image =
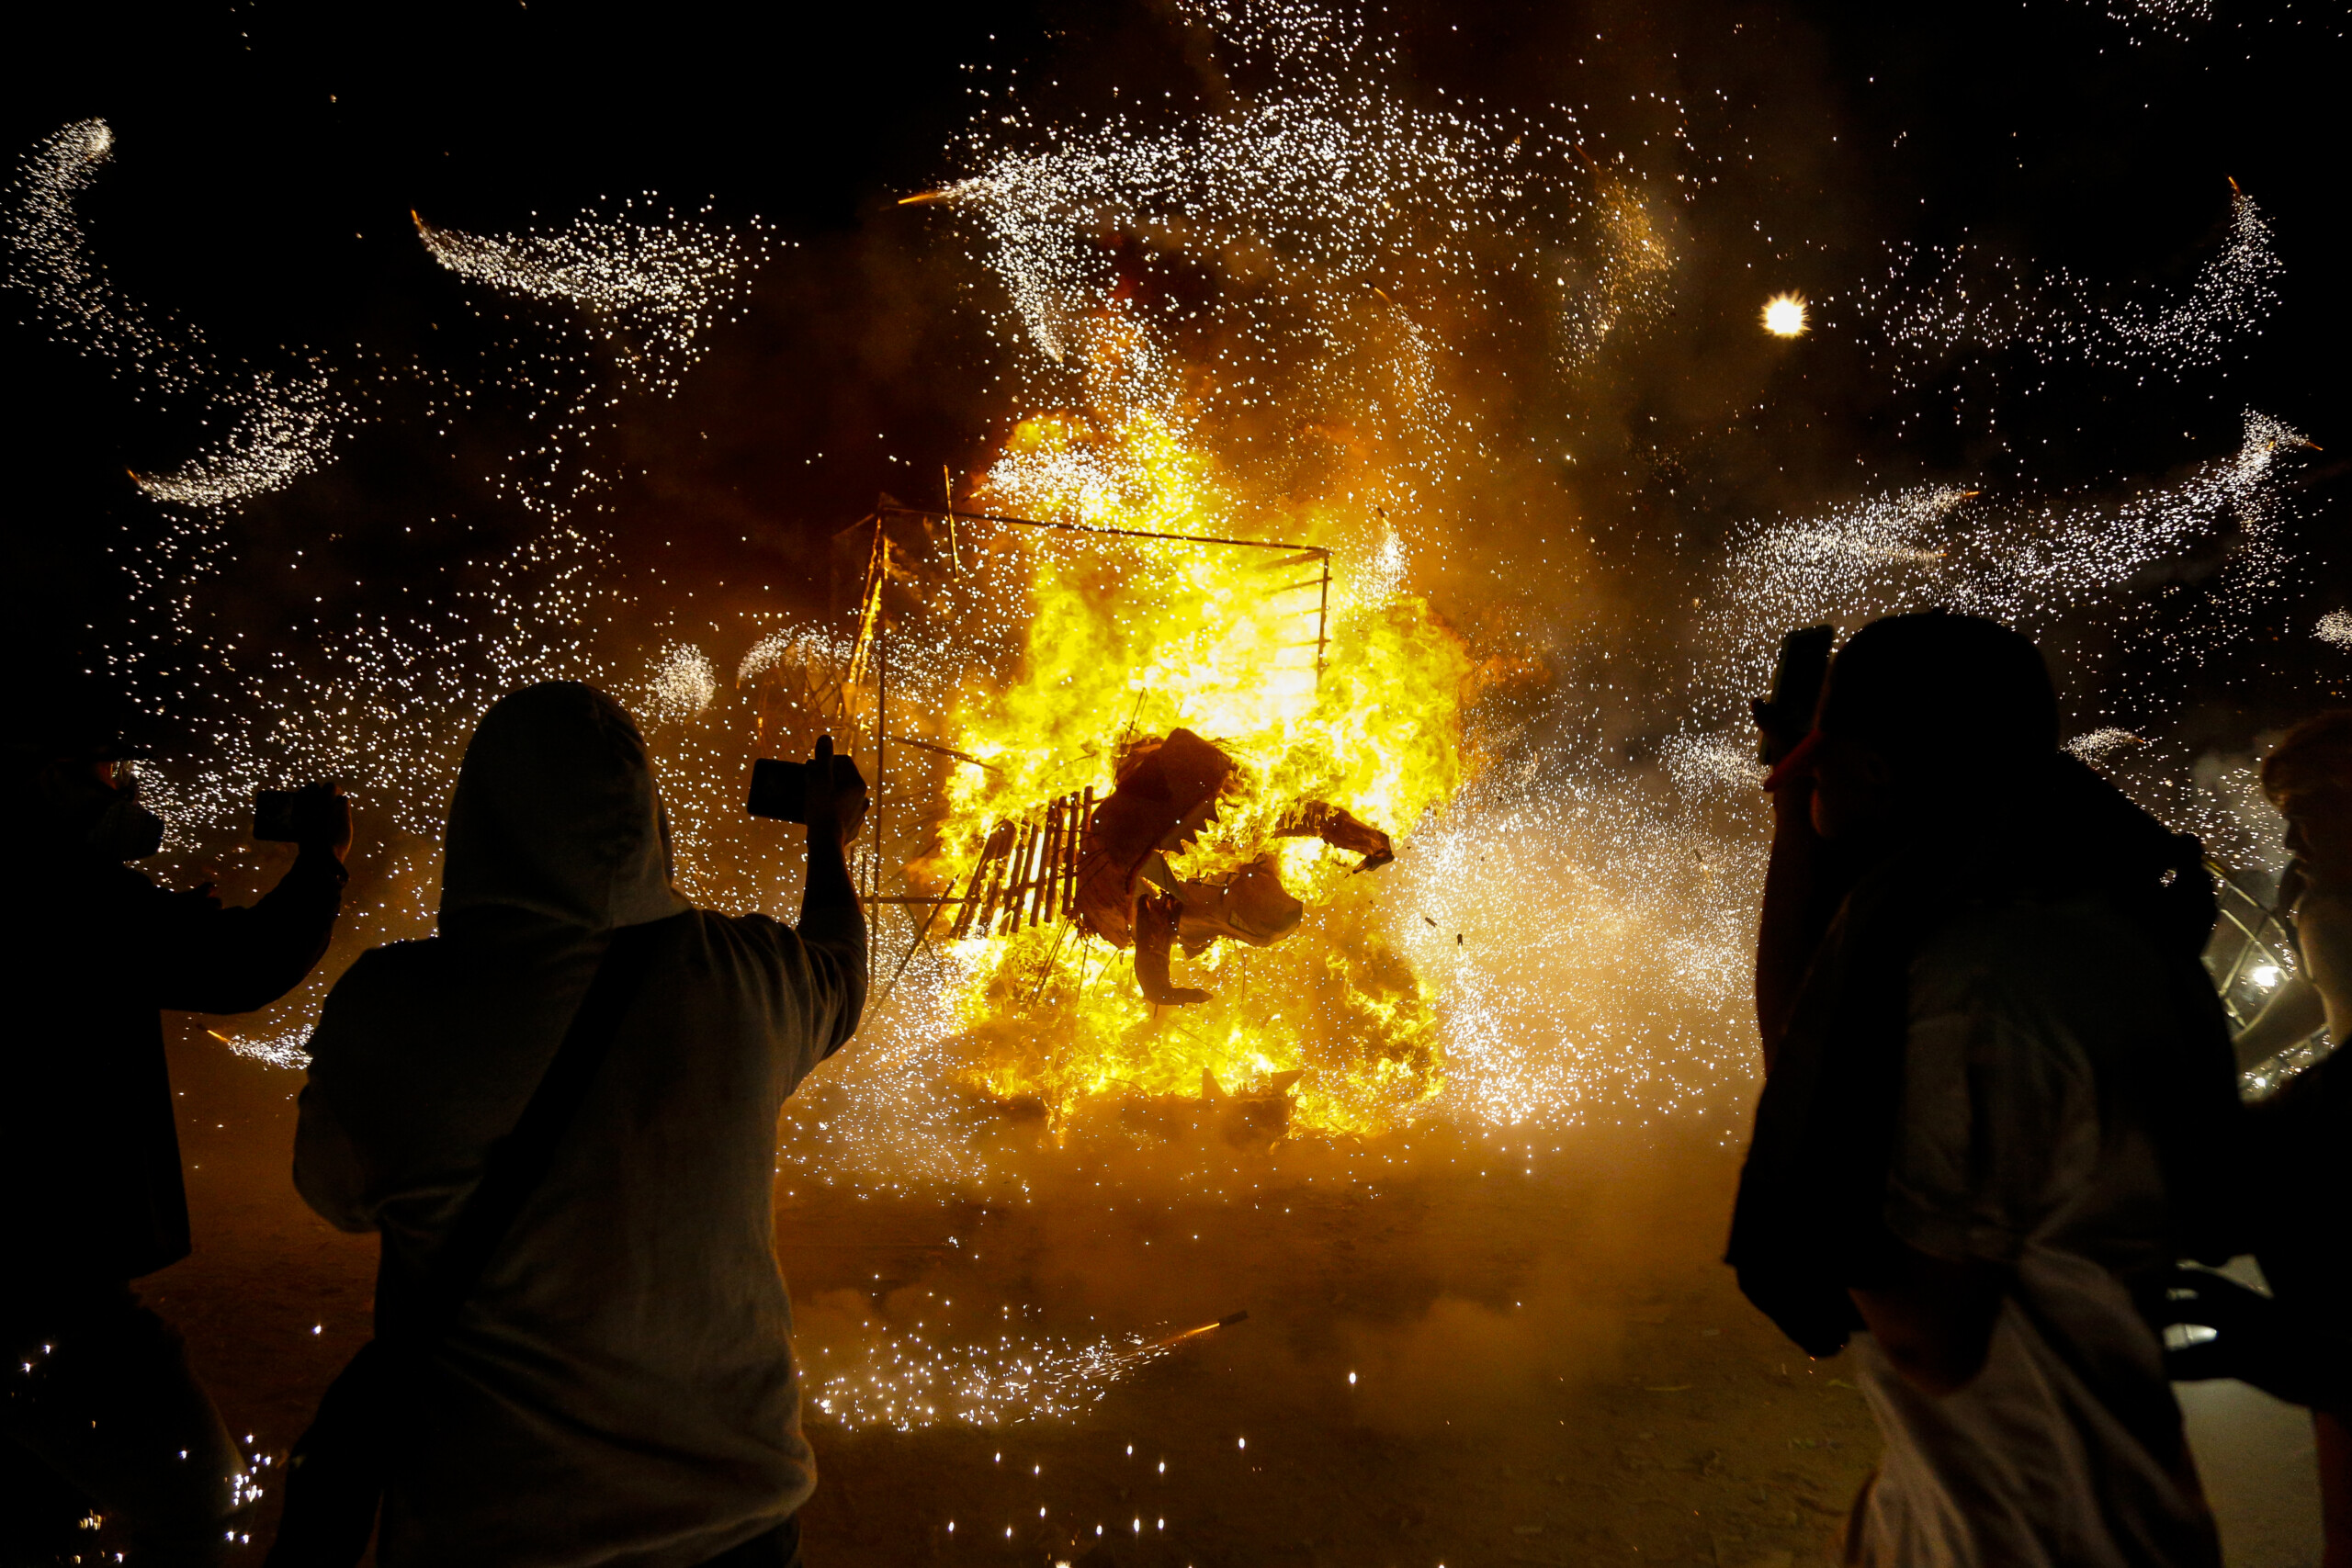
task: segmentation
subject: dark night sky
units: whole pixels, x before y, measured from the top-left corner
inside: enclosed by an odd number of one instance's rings
[[[971,112],[972,64],[1019,70],[1049,116],[1088,117],[1113,88],[1192,81],[1176,32],[1155,6],[824,7],[746,22],[742,7],[618,12],[545,6],[40,9],[11,21],[3,121],[12,157],[69,119],[100,115],[116,131],[116,157],[81,209],[94,245],[126,294],[203,328],[216,351],[266,356],[283,344],[401,357],[462,313],[457,287],[419,248],[407,216],[492,233],[641,192],[736,221],[757,214],[790,241],[675,400],[645,402],[620,433],[634,473],[612,500],[624,536],[658,526],[670,559],[709,573],[804,581],[812,542],[888,488],[983,458],[1007,412],[975,391],[986,367],[962,240],[890,199],[954,173],[948,144]],[[2352,592],[2352,561],[2325,522],[2352,432],[2342,374],[2352,327],[2339,254],[2347,52],[2340,13],[2233,6],[2176,39],[2076,0],[1893,6],[1403,5],[1386,13],[1418,83],[1507,103],[1581,102],[1636,84],[1678,95],[1702,152],[1758,154],[1687,214],[1690,278],[1672,320],[1611,391],[1622,420],[1653,412],[1702,448],[1724,343],[1753,340],[1749,260],[1819,295],[1872,266],[1883,241],[1973,242],[2117,285],[2179,285],[2218,239],[2233,175],[2262,203],[2286,268],[2281,308],[2228,366],[2152,386],[2142,372],[2056,372],[2030,397],[1995,367],[1898,393],[1855,344],[1821,333],[1756,380],[1774,473],[1707,473],[1675,502],[1674,527],[1704,536],[1760,510],[1804,508],[1921,478],[1998,479],[2028,459],[2038,485],[2152,480],[2233,446],[2247,404],[2287,419],[2330,450],[2303,469],[2302,577],[2277,623],[2301,626]],[[122,470],[168,465],[191,434],[139,409],[104,368],[51,342],[19,294],[0,313],[17,412],[6,424],[17,635],[54,654],[116,633],[121,595],[113,546],[155,523]],[[529,523],[484,500],[392,399],[332,470],[249,507],[233,526],[252,562],[334,525],[352,579],[381,588],[419,559]],[[1628,552],[1660,525],[1628,493],[1586,501]],[[366,525],[424,513],[471,533],[470,542]],[[269,614],[269,591],[231,571],[224,585]]]

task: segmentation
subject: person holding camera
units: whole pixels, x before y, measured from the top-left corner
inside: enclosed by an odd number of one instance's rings
[[[581,683],[548,682],[504,696],[484,715],[467,750],[450,809],[436,937],[370,950],[334,988],[314,1034],[297,1138],[295,1181],[311,1206],[339,1228],[381,1234],[376,1339],[336,1382],[288,1466],[287,1517],[269,1561],[294,1566],[356,1561],[373,1529],[382,1568],[784,1566],[798,1560],[797,1511],[815,1487],[814,1461],[800,1430],[789,1303],[774,1252],[772,1192],[781,1102],[856,1029],[865,997],[865,928],[843,851],[865,812],[865,784],[824,739],[804,777],[808,871],[798,925],[694,908],[673,890],[667,824],[639,731],[612,699]]]
[[[10,1283],[0,1298],[0,1563],[55,1562],[95,1546],[85,1522],[101,1517],[124,1528],[133,1564],[196,1564],[220,1561],[243,1496],[244,1462],[171,1327],[140,1302],[131,1283],[189,1255],[191,1240],[160,1010],[236,1013],[263,1008],[295,988],[324,954],[339,912],[351,827],[348,807],[332,785],[302,792],[304,833],[293,863],[274,889],[248,908],[224,908],[207,888],[169,892],[130,865],[160,851],[165,824],[141,804],[130,761],[147,755],[141,717],[99,682],[82,679],[41,686],[11,744],[6,792],[20,835],[19,897],[11,901],[4,953],[11,1010],[0,1118],[0,1250]]]
[[[1891,616],[1860,628],[1831,661],[1811,728],[1767,782],[1782,798],[1774,853],[1803,856],[1768,911],[1758,993],[1768,1066],[1728,1247],[1743,1292],[1810,1355],[1845,1348],[1885,1442],[1879,1469],[1854,1508],[1846,1560],[1864,1564],[2219,1566],[2220,1551],[2146,1306],[2180,1257],[2222,1260],[2239,1248],[2228,1180],[2242,1131],[2225,1019],[2199,957],[2216,912],[2197,840],[2167,830],[2058,746],[2057,697],[2039,651],[2023,636],[1975,616],[1932,613]]]

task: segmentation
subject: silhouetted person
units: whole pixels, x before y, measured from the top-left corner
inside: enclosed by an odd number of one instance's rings
[[[808,883],[798,927],[692,908],[673,888],[667,829],[639,732],[612,700],[582,684],[554,682],[507,695],[484,716],[467,750],[449,814],[437,937],[370,950],[337,982],[312,1036],[294,1173],[305,1200],[341,1229],[381,1232],[378,1343],[396,1336],[482,1182],[488,1161],[537,1093],[605,956],[628,944],[643,964],[601,1059],[543,1171],[448,1326],[406,1348],[374,1418],[397,1436],[386,1462],[377,1561],[386,1567],[683,1568],[712,1560],[779,1565],[797,1558],[797,1511],[816,1483],[800,1425],[787,1294],[774,1255],[772,1191],[781,1103],[804,1076],[851,1036],[864,1006],[865,929],[842,848],[865,813],[864,785],[809,789]]]
[[[2287,821],[2285,844],[2292,856],[2281,878],[2278,905],[2293,930],[2300,963],[2235,1043],[2241,1066],[2257,1066],[2325,1026],[2333,1048],[2249,1111],[2246,1209],[2255,1251],[2276,1300],[2267,1300],[2217,1279],[2188,1277],[2178,1282],[2195,1297],[2174,1305],[2173,1316],[2220,1330],[2220,1337],[2174,1357],[2176,1377],[2237,1377],[2312,1409],[2325,1537],[2324,1568],[2352,1568],[2352,1057],[2337,1048],[2352,1025],[2352,709],[2320,714],[2290,731],[2263,764],[2262,787]]]
[[[1885,1438],[1882,1467],[1854,1509],[1849,1559],[1871,1564],[2218,1564],[2218,1542],[2184,1439],[2157,1334],[2137,1303],[2180,1256],[2228,1256],[2221,1179],[2233,1150],[2238,1111],[2224,1020],[2199,958],[2214,910],[2195,840],[2171,835],[2057,746],[2056,699],[2040,655],[2026,638],[1976,617],[1931,614],[1889,617],[1860,630],[1833,660],[1812,734],[1774,774],[1776,790],[1810,790],[1806,821],[1844,851],[1851,884],[1805,961],[1780,1019],[1729,1250],[1744,1291],[1810,1354],[1831,1355],[1852,1339],[1860,1382]]]
[[[6,805],[18,859],[5,941],[7,1046],[0,1065],[0,1562],[44,1562],[96,1547],[81,1520],[101,1515],[127,1528],[134,1564],[217,1562],[240,1504],[243,1461],[172,1329],[139,1302],[130,1283],[187,1256],[192,1247],[159,1010],[234,1014],[266,1006],[297,986],[325,952],[339,908],[350,818],[339,796],[314,815],[323,836],[303,846],[277,886],[250,908],[223,908],[206,890],[166,892],[128,864],[160,850],[164,825],[143,807],[125,763],[146,751],[132,738],[140,718],[95,682],[42,686],[10,744]]]

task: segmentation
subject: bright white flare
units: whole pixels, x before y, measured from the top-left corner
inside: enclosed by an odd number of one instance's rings
[[[1808,324],[1806,300],[1799,294],[1789,292],[1774,296],[1763,306],[1762,320],[1765,330],[1772,335],[1784,338],[1792,338],[1805,333]]]

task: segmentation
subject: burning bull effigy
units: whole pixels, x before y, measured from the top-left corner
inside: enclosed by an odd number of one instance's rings
[[[1136,741],[1125,751],[1113,792],[1097,805],[1091,789],[1054,800],[1040,815],[998,822],[969,880],[949,938],[1007,935],[1046,919],[1068,919],[1080,933],[1136,952],[1139,990],[1157,1006],[1206,1001],[1209,992],[1171,986],[1168,967],[1173,945],[1196,957],[1220,938],[1268,947],[1295,930],[1306,907],[1283,885],[1278,853],[1267,848],[1222,875],[1184,876],[1168,859],[1192,849],[1232,791],[1236,764],[1217,745],[1180,727],[1165,737]],[[1363,856],[1354,872],[1375,870],[1396,859],[1390,836],[1328,801],[1307,800],[1269,830],[1269,839],[1310,839]]]
[[[1283,886],[1275,855],[1265,852],[1220,878],[1186,878],[1171,870],[1166,856],[1187,849],[1216,815],[1235,767],[1224,750],[1188,729],[1179,729],[1132,747],[1121,765],[1114,790],[1093,813],[1078,842],[1074,883],[1075,917],[1081,930],[1121,948],[1135,948],[1137,987],[1156,1006],[1206,1002],[1208,991],[1173,986],[1170,975],[1170,949],[1177,943],[1195,956],[1219,938],[1268,947],[1296,929],[1306,907]],[[1388,837],[1337,807],[1317,800],[1274,830],[1278,837],[1311,836],[1364,855],[1359,872],[1387,863],[1395,857]]]

